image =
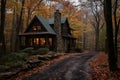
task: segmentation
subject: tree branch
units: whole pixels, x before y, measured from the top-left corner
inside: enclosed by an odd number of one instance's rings
[[[31,13],[36,9],[39,4],[40,6],[40,3],[44,0],[39,0],[37,4],[33,7],[30,13]]]

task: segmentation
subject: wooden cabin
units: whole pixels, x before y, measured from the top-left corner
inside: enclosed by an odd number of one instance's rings
[[[69,23],[67,18],[61,17],[61,13],[60,15],[59,11],[57,11],[55,12],[55,16],[54,18],[46,19],[39,16],[34,16],[34,17],[27,28],[26,29],[24,33],[19,34],[20,42],[20,48],[22,49],[28,47],[41,48],[46,47],[53,51],[62,52],[69,52],[69,51],[74,49],[75,47],[76,42],[76,38],[73,37],[71,33],[72,29],[70,28]]]

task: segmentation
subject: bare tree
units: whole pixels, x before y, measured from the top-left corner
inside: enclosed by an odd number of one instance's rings
[[[95,19],[91,22],[95,30],[95,36],[96,34],[95,41],[95,50],[99,50],[99,38],[100,30],[104,25],[104,20],[102,19],[103,15],[103,7],[102,3],[98,0],[97,1],[95,0],[89,0],[90,3],[89,4],[93,15],[93,19]]]
[[[90,20],[88,20],[90,24],[94,27],[95,35],[95,50],[99,50],[99,37],[100,31],[104,26],[104,22],[103,9],[103,4],[102,0],[87,0],[86,2],[81,0],[80,1],[82,2],[81,6],[82,4],[84,10],[84,8],[88,8],[86,9],[89,10],[89,15],[90,19],[89,17]]]

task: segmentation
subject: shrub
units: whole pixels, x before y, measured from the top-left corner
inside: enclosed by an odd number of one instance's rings
[[[50,51],[49,50],[48,48],[41,48],[39,49],[38,50],[38,54],[42,54],[40,55],[46,54]]]
[[[16,54],[18,53],[12,53],[5,55],[3,58],[4,62],[9,62],[16,61],[20,59],[18,55]]]
[[[16,53],[17,57],[18,55],[20,60],[24,60],[25,61],[29,55],[28,53],[20,52],[21,53]]]
[[[39,54],[39,50],[37,49],[35,50],[34,50],[32,54],[35,55]]]
[[[20,51],[22,52],[29,53],[33,53],[34,49],[33,51],[34,48],[33,47],[30,47],[26,48]]]
[[[48,55],[55,55],[56,53],[52,51],[50,51],[49,50]]]
[[[28,55],[27,53],[11,53],[9,54],[8,54],[3,57],[2,58],[0,64],[5,65],[12,67],[15,66],[13,67],[19,66],[23,66],[21,65],[25,62]],[[3,63],[3,61],[4,61],[4,62]]]

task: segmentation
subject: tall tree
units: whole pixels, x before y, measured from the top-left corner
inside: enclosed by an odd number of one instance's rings
[[[5,16],[6,4],[6,0],[1,0],[1,18],[0,31],[0,55],[1,55],[5,54],[6,50],[5,39],[4,31],[5,23]]]
[[[118,49],[118,44],[117,46],[118,42],[118,34],[120,22],[120,18],[117,19],[117,12],[118,6],[118,2],[120,2],[120,1],[116,0],[114,2],[113,9],[113,13],[114,19],[113,17],[115,29],[115,41],[114,39],[115,44],[115,48],[116,60],[117,62]]]
[[[88,15],[87,19],[89,24],[94,28],[94,33],[95,31],[94,36],[95,34],[95,39],[94,40],[95,42],[94,47],[95,45],[95,50],[99,50],[99,41],[100,43],[99,39],[100,31],[103,27],[104,26],[103,11],[103,5],[101,0],[91,0],[83,1],[85,0],[80,0],[82,9],[83,9],[88,11]]]
[[[108,58],[109,68],[111,71],[115,71],[117,68],[117,66],[115,54],[114,44],[113,37],[113,30],[112,17],[112,1],[110,0],[105,0],[104,3],[104,12],[105,10],[104,14],[105,12],[104,16],[105,14],[106,28],[106,34],[107,40],[108,54]]]
[[[17,23],[16,10],[14,6],[13,16],[12,21],[12,29],[11,34],[11,38],[10,42],[11,40],[10,45],[11,47],[10,48],[11,52],[15,52],[16,44],[16,29]]]
[[[22,24],[22,18],[23,14],[24,4],[25,0],[22,0],[22,4],[19,17],[18,20],[18,24],[16,30],[16,51],[19,50],[19,38],[18,34],[20,33]]]
[[[99,50],[99,38],[100,30],[104,25],[104,20],[102,19],[103,15],[103,6],[100,0],[89,0],[90,3],[89,3],[93,16],[93,21],[91,22],[95,30],[95,50]]]

